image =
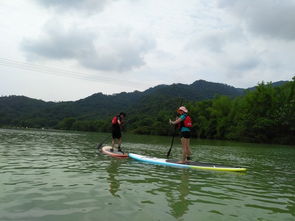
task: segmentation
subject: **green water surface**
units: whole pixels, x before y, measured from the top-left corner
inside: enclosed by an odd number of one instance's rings
[[[0,129],[0,220],[35,221],[56,220],[60,221],[109,220],[137,220],[141,221],[154,220],[206,220],[210,221],[219,220],[295,220],[295,146],[262,145],[212,141],[191,140],[191,146],[194,160],[204,162],[219,163],[224,165],[245,167],[249,170],[243,173],[231,172],[223,172],[174,168],[143,163],[129,159],[116,159],[100,154],[96,149],[96,144],[105,138],[108,134]],[[167,137],[147,136],[139,136],[124,134],[124,151],[152,156],[165,157],[170,145],[171,138]],[[179,142],[175,142],[172,152],[172,158],[181,158],[181,148]]]

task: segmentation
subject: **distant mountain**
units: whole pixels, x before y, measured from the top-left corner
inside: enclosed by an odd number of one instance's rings
[[[14,126],[45,127],[53,127],[65,118],[74,118],[80,120],[90,120],[104,118],[112,115],[121,111],[125,111],[129,113],[140,112],[143,114],[154,112],[164,109],[175,108],[176,104],[180,102],[179,100],[188,101],[199,101],[213,98],[218,95],[223,95],[231,97],[239,96],[244,94],[245,89],[237,88],[225,84],[209,82],[203,80],[199,80],[189,84],[184,84],[160,85],[150,88],[142,92],[136,91],[128,93],[124,92],[112,95],[105,95],[101,93],[97,93],[83,99],[77,101],[63,102],[47,102],[22,96],[10,96],[0,97],[0,125],[5,126],[10,125]],[[280,85],[285,82],[277,82],[273,85]]]
[[[235,88],[231,86],[219,83],[208,82],[203,80],[199,80],[189,85],[185,84],[179,84],[181,83],[169,85],[160,85],[149,89],[144,92],[143,93],[147,95],[158,94],[165,95],[171,97],[171,96],[184,98],[188,100],[201,100],[208,99],[212,98],[217,95],[223,95],[233,97],[238,96],[243,94],[244,90],[244,89]]]
[[[276,81],[278,82],[274,82],[271,84],[275,87],[277,87],[287,83],[289,81]],[[247,90],[255,90],[257,86],[255,86],[253,87],[247,88]]]
[[[235,88],[224,84],[208,82],[203,80],[198,80],[191,84],[184,84],[160,85],[150,88],[142,93],[140,98],[135,104],[132,109],[127,112],[131,112],[129,113],[140,112],[144,114],[148,113],[149,114],[159,112],[159,110],[175,109],[175,106],[185,103],[187,101],[199,101],[213,98],[218,95],[223,95],[231,97],[241,96],[244,92],[244,89]]]

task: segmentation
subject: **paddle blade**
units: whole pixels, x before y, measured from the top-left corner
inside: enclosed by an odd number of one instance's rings
[[[105,136],[105,140],[104,138],[103,141],[101,143],[97,144],[97,149],[99,150],[102,146],[106,140],[110,138],[109,134],[106,138]]]
[[[171,145],[167,153],[166,157],[169,158],[173,145],[174,141],[175,134],[174,133],[171,141]]]
[[[99,143],[101,144],[97,144],[97,148],[98,150],[102,147],[103,143]]]

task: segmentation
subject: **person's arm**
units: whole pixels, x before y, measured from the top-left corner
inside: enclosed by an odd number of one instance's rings
[[[175,124],[179,124],[183,119],[181,118],[176,119],[175,121],[173,121],[170,119],[169,118],[169,123],[175,125]]]
[[[120,126],[123,126],[124,124],[124,117],[118,117],[118,121],[117,121]]]

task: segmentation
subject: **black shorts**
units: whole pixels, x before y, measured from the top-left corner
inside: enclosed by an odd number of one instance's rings
[[[122,135],[121,136],[121,131],[120,126],[112,126],[112,138],[115,139],[120,139]]]
[[[180,132],[180,137],[183,138],[188,138],[186,139],[190,138],[191,134],[191,132],[189,131],[183,131],[185,132]]]

